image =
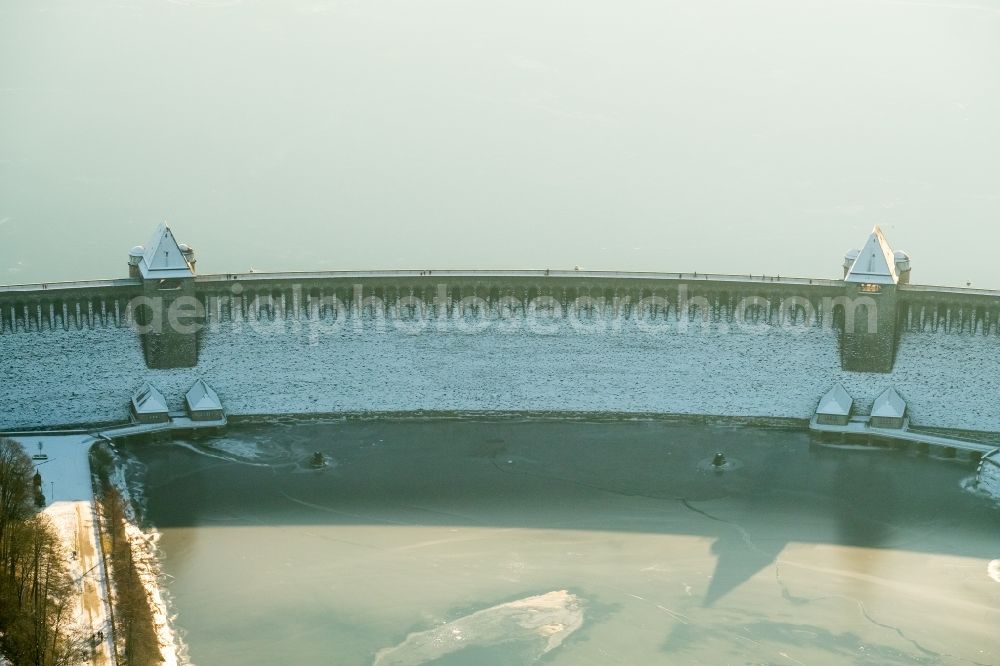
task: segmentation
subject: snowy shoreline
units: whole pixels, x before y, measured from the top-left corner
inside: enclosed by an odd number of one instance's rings
[[[154,627],[165,666],[176,666],[187,663],[186,651],[177,631],[173,628],[166,591],[160,582],[162,578],[158,548],[160,533],[156,530],[143,530],[137,515],[132,492],[125,478],[124,466],[125,462],[116,454],[114,471],[109,480],[111,484],[119,493],[123,499],[126,518],[125,533],[132,550],[133,560],[141,581],[146,590],[153,614]]]
[[[43,512],[50,517],[57,528],[67,551],[74,554],[70,562],[70,573],[80,584],[79,602],[76,612],[76,623],[93,635],[102,633],[105,639],[97,644],[97,664],[113,664],[115,650],[109,610],[113,598],[108,559],[104,552],[90,457],[91,448],[101,440],[89,435],[41,432],[12,437],[31,455],[40,457],[36,461],[47,499]],[[117,465],[111,481],[121,494],[125,503],[127,518],[125,532],[141,579],[151,605],[160,652],[166,666],[178,666],[183,649],[171,625],[166,602],[159,581],[159,568],[156,550],[157,532],[146,533],[138,526],[127,485]]]

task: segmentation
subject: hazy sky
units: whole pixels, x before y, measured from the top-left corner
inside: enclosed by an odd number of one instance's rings
[[[570,268],[754,273],[838,277],[844,251],[861,244],[873,224],[881,224],[894,245],[913,254],[913,281],[1000,288],[995,256],[1000,243],[1000,0],[857,1],[761,0],[345,0],[114,0],[3,0],[0,4],[0,283],[125,276],[127,251],[166,219],[180,239],[197,248],[200,272],[400,268]]]

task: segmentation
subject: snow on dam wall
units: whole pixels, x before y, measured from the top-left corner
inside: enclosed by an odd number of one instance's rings
[[[744,326],[686,321],[667,315],[645,319],[634,313],[618,316],[607,310],[583,317],[530,321],[521,313],[483,325],[481,319],[456,317],[425,320],[422,325],[349,313],[338,316],[230,318],[212,321],[200,336],[198,367],[166,370],[147,369],[138,337],[124,317],[97,317],[90,326],[44,326],[0,333],[0,430],[125,420],[130,395],[146,380],[159,387],[178,410],[184,393],[199,376],[216,388],[230,415],[430,410],[583,411],[809,418],[819,398],[834,382],[841,381],[864,408],[886,386],[892,383],[907,400],[914,425],[1000,432],[1000,402],[996,385],[1000,372],[1000,337],[993,325],[983,334],[978,326],[904,325],[893,372],[885,375],[842,371],[836,330],[817,321],[803,322],[783,317]]]

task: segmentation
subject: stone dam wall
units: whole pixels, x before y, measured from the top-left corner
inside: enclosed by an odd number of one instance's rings
[[[894,385],[907,400],[914,425],[1000,432],[1000,299],[995,292],[899,286],[895,363],[889,373],[854,372],[842,369],[842,314],[823,305],[844,292],[841,282],[681,275],[646,277],[541,273],[495,276],[437,273],[433,275],[209,276],[196,278],[194,291],[204,311],[204,329],[197,336],[197,366],[157,370],[147,367],[130,304],[141,288],[135,280],[2,291],[0,297],[0,430],[124,420],[132,391],[150,380],[180,409],[184,393],[199,376],[216,388],[230,415],[403,411],[580,411],[809,418],[821,394],[840,380],[864,409],[885,386]]]

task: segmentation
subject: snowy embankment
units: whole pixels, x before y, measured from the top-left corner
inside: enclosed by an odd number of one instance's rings
[[[132,561],[140,580],[145,588],[152,613],[153,623],[161,654],[165,666],[177,666],[181,661],[179,655],[184,654],[184,647],[171,624],[173,617],[169,614],[168,605],[160,579],[160,565],[157,545],[160,535],[157,531],[145,531],[140,528],[129,487],[125,479],[123,469],[117,465],[110,479],[111,484],[117,489],[123,500],[126,519],[124,531],[132,552]]]
[[[36,468],[42,477],[42,487],[47,503],[43,511],[57,528],[70,558],[69,571],[80,590],[73,623],[88,635],[94,637],[95,664],[113,664],[113,635],[109,617],[109,573],[105,568],[108,563],[102,555],[89,457],[89,451],[96,439],[86,435],[16,437],[16,439],[35,460]],[[170,626],[158,578],[158,564],[155,554],[155,535],[147,535],[137,526],[134,515],[130,515],[126,531],[138,572],[152,604],[155,627],[165,665],[177,665],[177,639]],[[119,482],[124,498],[129,506],[124,482]]]
[[[894,372],[886,375],[843,372],[840,365],[834,331],[781,324],[730,330],[716,326],[645,325],[634,320],[604,322],[586,330],[563,323],[556,334],[539,333],[522,324],[509,333],[496,324],[481,332],[467,332],[451,321],[441,330],[434,321],[416,335],[387,323],[380,332],[370,319],[358,328],[350,319],[338,327],[325,321],[280,320],[267,323],[223,322],[204,334],[197,368],[170,370],[147,370],[135,332],[124,327],[0,335],[0,374],[17,380],[17,390],[0,393],[0,429],[124,420],[130,394],[145,381],[152,381],[180,410],[183,393],[201,376],[217,390],[229,415],[435,410],[456,411],[574,411],[691,414],[808,419],[822,393],[840,380],[864,410],[886,385],[894,385],[909,403],[912,423],[919,426],[1000,432],[1000,413],[993,384],[1000,371],[1000,339],[983,335],[935,333],[903,333]]]

